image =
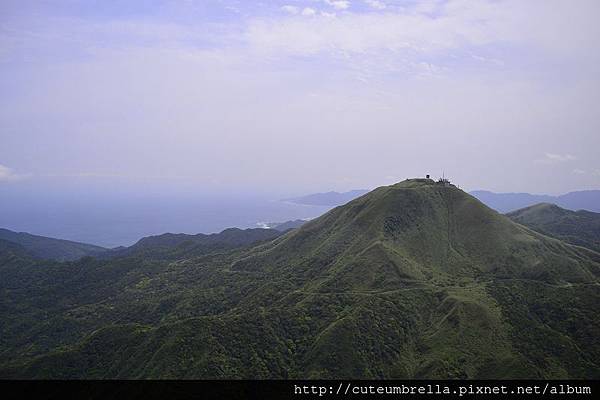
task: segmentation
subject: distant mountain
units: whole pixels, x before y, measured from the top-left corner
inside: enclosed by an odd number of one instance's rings
[[[516,222],[526,226],[541,233],[558,238],[566,242],[577,245],[586,247],[600,253],[600,213],[596,213],[584,210],[574,211],[568,210],[561,208],[556,205],[547,203],[542,203],[522,209],[507,214],[507,216]]]
[[[172,261],[140,256],[100,260],[88,257],[73,263],[21,263],[0,266],[0,294],[2,317],[2,336],[0,342],[0,378],[188,378],[336,378],[477,378],[600,379],[600,254],[535,232],[492,210],[460,189],[420,178],[377,189],[273,239],[242,248]],[[156,245],[178,246],[179,238],[162,237],[144,240],[149,249]]]
[[[99,246],[66,240],[50,238],[21,232],[15,232],[5,229],[0,228],[0,239],[20,245],[27,253],[36,258],[43,259],[50,259],[60,261],[72,261],[87,256],[92,256],[99,255],[109,250]]]
[[[504,213],[527,207],[539,203],[553,203],[570,210],[579,210],[581,209],[596,212],[600,212],[600,190],[590,190],[570,192],[566,194],[558,196],[529,194],[530,193],[497,193],[481,190],[469,192],[470,194],[478,199],[488,206],[499,212]],[[365,194],[368,190],[354,190],[341,193],[333,191],[325,193],[317,193],[283,200],[299,204],[329,206],[339,206]]]
[[[366,190],[353,190],[351,191],[341,193],[333,191],[322,193],[309,194],[309,195],[293,198],[285,199],[282,201],[286,201],[298,204],[325,206],[336,206],[344,204],[369,192]]]
[[[229,228],[219,233],[209,234],[199,234],[193,235],[168,233],[156,236],[151,236],[140,239],[137,243],[129,247],[116,249],[103,255],[109,258],[130,256],[144,257],[154,259],[169,259],[191,257],[209,254],[214,252],[231,250],[237,248],[276,238],[282,234],[281,230],[271,229],[247,229]]]
[[[103,259],[130,256],[140,256],[155,259],[168,259],[188,257],[208,254],[212,252],[225,251],[253,244],[262,241],[273,239],[297,224],[297,221],[290,221],[277,225],[279,229],[246,229],[230,228],[216,234],[198,234],[194,235],[165,233],[160,235],[142,238],[133,246],[110,249],[88,244],[12,231],[0,228],[0,256],[4,258],[15,255],[32,259],[46,259],[58,261],[73,261],[89,255]]]
[[[296,219],[298,220],[294,220],[283,222],[276,222],[266,223],[265,226],[270,229],[275,229],[279,231],[284,232],[291,229],[295,229],[305,224],[308,220]]]
[[[559,196],[558,197],[556,204],[564,208],[575,210],[586,210],[596,212],[600,212],[600,190],[588,190],[584,191],[578,191],[572,192]]]
[[[542,195],[535,195],[527,193],[496,193],[488,191],[473,191],[469,193],[477,198],[488,206],[502,213],[504,213],[531,206],[540,203],[552,203],[564,208],[572,210],[578,210],[582,209],[595,212],[600,212],[600,190],[588,190],[584,191],[577,191],[558,196]]]

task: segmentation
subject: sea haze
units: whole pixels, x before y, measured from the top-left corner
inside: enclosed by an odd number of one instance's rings
[[[295,204],[278,200],[266,195],[238,194],[134,194],[116,193],[112,194],[82,193],[65,195],[58,193],[38,195],[34,192],[18,192],[4,191],[0,197],[0,227],[39,235],[78,241],[107,247],[128,246],[145,236],[161,234],[166,232],[195,234],[219,232],[229,227],[252,228],[263,226],[265,222],[280,222],[289,220],[315,218],[332,207]]]

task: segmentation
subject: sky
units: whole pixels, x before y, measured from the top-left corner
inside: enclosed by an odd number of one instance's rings
[[[600,26],[600,2],[593,0],[394,1],[390,0],[184,1],[2,1],[0,10],[0,190],[21,190],[41,196],[47,190],[125,191],[143,187],[156,191],[259,192],[286,195],[332,190],[370,188],[417,176],[444,174],[463,188],[557,194],[575,190],[600,188]]]

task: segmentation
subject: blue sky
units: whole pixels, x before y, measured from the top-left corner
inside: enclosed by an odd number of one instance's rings
[[[200,187],[217,191],[239,189],[291,193],[336,189],[368,188],[414,176],[446,173],[465,188],[556,193],[600,186],[600,134],[599,28],[595,20],[600,10],[598,1],[391,1],[335,0],[275,1],[72,1],[0,2],[0,188],[73,186],[102,188],[117,184],[129,187],[142,184],[164,187]]]

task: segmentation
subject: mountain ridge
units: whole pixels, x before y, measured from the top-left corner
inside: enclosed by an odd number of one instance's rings
[[[456,187],[418,178],[379,188],[271,240],[244,248],[173,261],[123,257],[110,260],[87,259],[68,264],[3,266],[0,290],[11,290],[11,302],[0,304],[7,314],[6,334],[0,344],[0,377],[75,378],[445,378],[600,378],[600,321],[597,306],[600,296],[600,254],[544,235],[510,220]],[[46,333],[42,338],[35,336],[42,322]]]
[[[110,258],[129,256],[149,256],[153,258],[185,258],[193,255],[197,256],[217,251],[226,251],[235,248],[251,245],[255,243],[276,238],[284,232],[276,229],[254,228],[243,229],[237,228],[228,228],[218,233],[206,234],[199,233],[195,235],[167,233],[142,238],[132,246],[112,251],[103,255]]]
[[[0,239],[15,243],[23,247],[32,256],[43,259],[45,258],[52,259],[59,261],[72,261],[82,257],[99,255],[109,250],[103,247],[85,243],[36,235],[24,232],[15,232],[4,228],[0,228]]]
[[[560,207],[551,203],[541,203],[505,214],[514,221],[527,226],[536,231],[559,239],[571,244],[585,247],[600,253],[600,214],[585,210],[571,211]]]

